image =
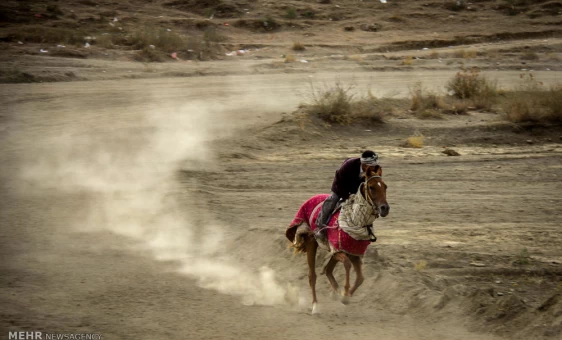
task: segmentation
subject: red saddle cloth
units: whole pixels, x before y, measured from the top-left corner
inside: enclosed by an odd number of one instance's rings
[[[328,224],[327,234],[328,240],[335,250],[344,252],[352,255],[356,255],[360,256],[364,255],[371,242],[368,240],[355,240],[340,228],[337,221],[339,216],[340,210],[338,210],[331,218]],[[316,220],[321,211],[321,205],[329,195],[325,194],[321,194],[312,197],[301,206],[294,219],[287,229],[286,232],[286,237],[293,243],[297,227],[303,223],[307,223],[313,232],[316,228],[317,230]]]

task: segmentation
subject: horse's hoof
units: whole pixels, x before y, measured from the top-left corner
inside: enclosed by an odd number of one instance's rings
[[[333,301],[337,301],[339,297],[339,295],[337,291],[333,290],[330,292],[330,296]]]
[[[320,313],[319,310],[318,305],[317,307],[317,303],[313,303],[312,310],[312,315],[315,315]]]
[[[350,300],[350,296],[345,296],[344,294],[341,298],[341,303],[345,305],[349,304]]]

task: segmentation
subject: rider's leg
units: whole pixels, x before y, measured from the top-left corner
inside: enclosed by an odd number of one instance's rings
[[[336,193],[332,192],[330,196],[324,201],[321,212],[318,217],[316,222],[317,226],[318,227],[322,227],[327,225],[335,207],[340,198]]]

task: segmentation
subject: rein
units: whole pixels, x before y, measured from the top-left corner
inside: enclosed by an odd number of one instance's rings
[[[368,178],[366,178],[365,182],[362,184],[365,189],[365,197],[367,201],[367,202],[371,207],[373,211],[372,210],[372,215],[374,215],[376,220],[379,217],[378,210],[376,206],[367,189],[369,181],[373,179],[380,178],[382,178],[382,176],[376,175]],[[371,243],[375,243],[377,239],[372,229],[372,225],[368,225],[370,226],[364,226],[366,227],[369,234],[370,239]]]

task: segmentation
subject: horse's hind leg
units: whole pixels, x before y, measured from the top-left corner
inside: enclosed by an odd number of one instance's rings
[[[353,295],[354,293],[357,289],[363,282],[364,281],[364,277],[362,273],[362,261],[360,257],[358,256],[350,256],[350,260],[353,266],[356,273],[356,280],[353,286],[350,291],[350,295]]]
[[[317,304],[317,300],[315,288],[316,280],[315,264],[317,248],[318,246],[314,237],[309,235],[307,238],[306,251],[307,255],[307,259],[309,270],[309,282],[312,292],[312,304],[313,302],[312,310],[312,314],[318,313]]]
[[[337,294],[339,287],[339,286],[333,274],[333,272],[337,264],[337,260],[333,257],[331,257],[325,269],[325,273],[331,285],[332,289],[332,293],[333,295]]]

